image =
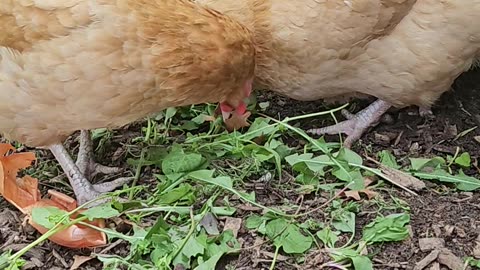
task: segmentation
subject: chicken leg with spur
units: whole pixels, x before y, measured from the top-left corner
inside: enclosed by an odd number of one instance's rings
[[[56,0],[44,2],[32,0],[16,1],[9,0],[0,2],[0,21],[2,28],[0,35],[0,132],[7,138],[34,147],[45,147],[50,149],[66,174],[75,193],[78,203],[82,204],[129,181],[132,178],[122,178],[106,183],[94,185],[88,180],[97,173],[112,173],[118,170],[93,163],[91,139],[87,130],[105,127],[110,128],[120,127],[170,107],[204,103],[220,102],[225,121],[230,118],[241,119],[246,115],[244,100],[250,93],[254,74],[256,47],[252,33],[235,20],[214,10],[188,0],[80,0],[64,1]],[[78,160],[74,162],[62,143],[66,138],[77,130],[81,130]]]

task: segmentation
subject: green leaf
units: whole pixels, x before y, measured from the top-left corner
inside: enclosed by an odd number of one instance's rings
[[[386,150],[382,150],[379,154],[380,160],[381,163],[386,166],[392,168],[397,169],[401,168],[400,167],[397,162],[395,157],[390,151]]]
[[[216,266],[218,262],[224,254],[222,253],[218,253],[209,258],[208,260],[200,264],[195,268],[193,269],[198,270],[209,270],[216,269]]]
[[[161,166],[162,163],[164,158],[168,155],[168,150],[164,147],[155,146],[155,147],[151,146],[153,147],[149,147],[146,153],[144,158],[136,159],[129,159],[128,158],[127,163],[132,166],[147,166],[152,165]]]
[[[340,215],[339,216],[335,216],[335,220],[331,224],[338,230],[342,232],[353,233],[355,232],[355,220],[356,218],[355,213],[350,212],[346,211],[342,211]]]
[[[463,191],[472,191],[476,190],[480,188],[480,180],[470,176],[465,175],[461,169],[458,175],[452,175],[442,169],[437,169],[430,173],[418,172],[413,172],[412,174],[417,177],[423,179],[432,180],[436,180],[455,184],[456,188]]]
[[[323,177],[325,173],[324,169],[326,166],[331,164],[330,158],[328,156],[324,155],[313,158],[313,154],[308,153],[306,154],[300,154],[302,155],[295,154],[285,157],[285,159],[292,167],[295,171],[300,172],[312,172]]]
[[[163,233],[168,229],[168,224],[164,221],[163,217],[160,216],[157,220],[157,221],[154,225],[154,226],[149,229],[148,232],[145,236],[146,239],[150,239],[154,234],[158,234]]]
[[[440,166],[438,165],[443,165],[446,163],[445,160],[440,157],[435,157],[431,159],[421,158],[410,158],[410,159],[412,170],[417,171],[419,171],[427,167],[436,168]]]
[[[404,212],[399,214],[392,214],[385,217],[378,217],[372,222],[365,226],[363,230],[363,238],[367,243],[384,242],[401,241],[408,238],[409,234],[408,230],[406,226],[410,221],[410,216]]]
[[[251,140],[258,137],[262,135],[269,135],[274,133],[278,131],[278,126],[272,125],[269,124],[270,120],[262,117],[257,117],[251,125],[247,132],[243,135],[244,139],[249,140]]]
[[[459,165],[467,168],[471,166],[471,158],[469,153],[467,152],[465,152],[456,158],[454,162]]]
[[[190,237],[184,247],[182,251],[183,254],[189,258],[192,257],[203,254],[205,249],[204,248],[195,238],[191,237]]]
[[[295,178],[297,182],[301,184],[305,187],[305,186],[310,185],[314,187],[318,185],[320,182],[319,178],[316,176],[312,174],[304,173],[300,173],[302,174],[297,175],[297,177]]]
[[[345,181],[349,184],[349,188],[352,190],[361,190],[365,189],[365,183],[364,178],[361,172],[358,168],[348,171],[344,171],[344,170],[340,168],[333,170],[332,174],[338,178],[340,180]]]
[[[165,115],[166,119],[170,119],[171,118],[176,114],[177,110],[175,107],[170,107],[166,109]]]
[[[345,161],[351,164],[357,165],[361,165],[363,164],[363,160],[360,155],[359,155],[355,152],[347,148],[342,148],[339,152],[337,158],[337,159]]]
[[[165,175],[171,179],[176,179],[183,174],[194,171],[200,168],[205,163],[205,159],[199,154],[191,153],[186,153],[179,147],[177,146],[172,148],[171,152],[165,157],[162,163],[162,170]]]
[[[10,250],[0,255],[0,269],[13,270],[19,270],[24,269],[23,267],[26,263],[26,261],[21,258],[19,258],[14,261],[13,262],[11,258],[10,260],[11,252]]]
[[[467,257],[466,260],[470,266],[480,269],[480,260],[478,260],[472,257]]]
[[[463,170],[460,170],[458,175],[456,176],[458,180],[458,183],[456,184],[456,188],[463,191],[472,191],[477,189],[480,188],[480,180],[473,177],[468,176],[464,174]]]
[[[364,256],[353,256],[355,257],[351,257],[352,262],[355,270],[374,270],[373,265],[371,261],[368,257]]]
[[[284,251],[289,254],[299,254],[303,253],[311,247],[313,240],[310,236],[305,236],[300,232],[300,228],[293,224],[289,224],[286,220],[282,219],[276,219],[267,223],[266,228],[266,233],[268,237],[274,241],[274,245],[278,247],[282,247]]]
[[[277,237],[279,237],[284,230],[285,230],[288,225],[287,221],[286,220],[282,218],[278,218],[271,221],[266,225],[266,233],[267,237],[273,240]]]
[[[266,220],[265,218],[255,214],[250,216],[246,219],[245,224],[246,228],[251,230],[256,229],[262,225]]]
[[[211,209],[212,213],[216,215],[217,216],[232,216],[236,211],[236,209],[232,207],[212,207]]]
[[[32,209],[32,220],[36,223],[48,229],[52,228],[57,224],[68,214],[67,212],[56,207],[46,206],[48,207],[36,207]]]
[[[160,204],[169,205],[174,203],[179,202],[182,204],[186,204],[190,205],[194,203],[196,199],[196,198],[194,194],[194,190],[192,186],[188,184],[181,184],[181,185],[173,189],[172,189],[166,193],[161,195],[158,199],[158,203]]]
[[[205,248],[203,256],[199,257],[199,264],[196,269],[200,269],[207,270],[214,269],[219,260],[224,254],[229,253],[240,248],[240,244],[234,236],[231,230],[223,231],[219,236],[213,237],[209,237],[203,233],[197,237],[197,242]]]
[[[103,218],[106,219],[118,216],[120,213],[109,204],[104,204],[106,205],[102,205],[90,208],[85,211],[81,213],[81,215],[86,217],[91,221],[95,219],[99,219]]]
[[[324,244],[326,246],[330,248],[333,248],[338,240],[338,234],[332,231],[330,227],[326,227],[316,233],[316,234],[319,238]]]
[[[311,246],[314,240],[309,236],[305,236],[300,232],[300,228],[296,225],[290,224],[281,236],[282,242],[281,244],[285,253],[292,254],[301,254],[308,250]]]

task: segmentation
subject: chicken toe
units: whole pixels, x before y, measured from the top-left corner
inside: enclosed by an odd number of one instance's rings
[[[96,198],[105,193],[113,190],[134,179],[130,177],[119,178],[113,181],[94,185],[90,183],[79,167],[74,162],[69,154],[62,144],[56,144],[49,146],[49,148],[61,166],[67,176],[75,194],[79,204],[83,204]],[[89,205],[90,207],[104,202],[107,200],[99,200]]]
[[[433,117],[433,115],[434,115],[432,110],[430,106],[426,106],[422,107],[419,107],[419,115],[422,117],[426,118]]]
[[[366,108],[356,114],[352,114],[347,111],[341,111],[347,120],[334,125],[322,128],[311,129],[306,132],[317,135],[326,134],[336,134],[343,133],[348,135],[344,142],[344,146],[348,148],[352,146],[354,142],[358,140],[369,127],[377,125],[380,120],[382,116],[392,105],[385,101],[381,100],[377,100],[371,104]]]
[[[87,178],[91,179],[95,176],[100,173],[105,174],[112,174],[121,172],[123,168],[115,167],[111,167],[100,164],[95,162],[93,156],[93,143],[88,130],[82,130],[80,134],[79,139],[80,145],[77,159],[76,164],[82,174]]]

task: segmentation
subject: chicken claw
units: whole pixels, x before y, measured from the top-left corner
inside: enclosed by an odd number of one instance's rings
[[[350,148],[354,142],[358,140],[368,128],[377,125],[381,117],[392,105],[385,101],[381,100],[377,100],[371,104],[367,107],[356,114],[352,114],[345,110],[342,110],[342,114],[348,119],[335,125],[322,128],[311,129],[306,132],[316,135],[327,134],[335,135],[334,134],[344,133],[348,135],[344,142],[344,147]]]
[[[62,144],[56,144],[49,146],[50,151],[52,152],[66,174],[73,189],[79,204],[83,204],[94,199],[95,199],[104,193],[109,192],[134,179],[132,177],[127,177],[119,178],[113,181],[94,185],[89,182],[88,178],[93,176],[98,173],[111,173],[118,172],[119,168],[112,168],[94,163],[92,157],[92,144],[88,131],[82,131],[80,138],[80,148],[77,163],[74,162],[65,148]],[[91,204],[90,207],[104,202],[106,200],[101,200]]]

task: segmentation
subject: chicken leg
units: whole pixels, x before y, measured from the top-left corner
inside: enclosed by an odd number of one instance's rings
[[[380,120],[381,116],[391,108],[391,104],[385,101],[381,100],[377,100],[371,104],[367,107],[356,114],[352,114],[345,110],[342,110],[342,114],[348,119],[335,125],[322,128],[311,129],[306,132],[316,135],[327,134],[335,135],[334,134],[344,133],[348,135],[344,142],[344,146],[348,148],[352,146],[354,142],[358,140],[368,128],[377,125]]]
[[[113,190],[132,180],[134,177],[127,177],[119,178],[113,181],[99,184],[92,185],[89,181],[92,177],[99,173],[103,173],[107,174],[117,172],[121,169],[104,166],[93,162],[93,151],[92,142],[88,131],[82,130],[80,137],[80,147],[76,164],[72,159],[68,152],[62,144],[56,144],[49,146],[49,148],[61,166],[67,176],[75,194],[79,204],[83,204],[96,198],[105,193]],[[91,204],[91,206],[104,202],[100,201],[95,204]]]
[[[113,167],[105,166],[95,162],[93,156],[93,143],[88,130],[81,130],[79,138],[79,150],[77,158],[76,164],[80,171],[86,178],[91,179],[99,173],[106,174],[112,174],[120,172],[122,169],[117,167]]]

